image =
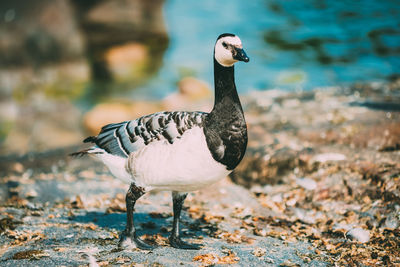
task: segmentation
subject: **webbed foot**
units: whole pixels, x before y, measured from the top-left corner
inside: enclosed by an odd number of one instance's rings
[[[152,250],[156,248],[157,247],[149,244],[148,244],[134,234],[132,235],[127,235],[124,230],[124,232],[121,235],[121,237],[119,241],[119,247],[124,249],[128,248],[129,249],[134,248],[138,248],[144,250]]]
[[[202,247],[202,245],[197,244],[193,244],[182,241],[183,240],[179,237],[174,236],[170,236],[169,238],[170,244],[172,247],[180,249],[197,250],[201,249]]]

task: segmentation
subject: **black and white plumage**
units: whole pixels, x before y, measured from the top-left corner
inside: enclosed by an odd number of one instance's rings
[[[241,41],[235,34],[223,34],[218,37],[214,51],[214,64],[215,98],[214,107],[210,113],[200,112],[161,112],[145,116],[134,120],[106,125],[97,136],[88,137],[83,141],[96,144],[89,149],[73,154],[75,155],[92,154],[98,157],[110,170],[113,175],[131,185],[126,197],[127,205],[127,226],[121,237],[120,245],[125,246],[131,244],[147,250],[151,247],[137,237],[133,222],[133,208],[136,200],[145,193],[154,190],[169,190],[173,191],[174,219],[173,230],[170,237],[171,245],[178,248],[191,249],[197,249],[197,246],[183,242],[179,235],[179,218],[183,202],[188,192],[196,190],[211,184],[227,176],[239,163],[243,157],[247,146],[247,131],[245,119],[237,92],[234,77],[234,63],[238,61],[248,62],[249,59],[243,50]]]

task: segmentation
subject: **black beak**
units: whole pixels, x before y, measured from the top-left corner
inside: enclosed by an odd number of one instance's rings
[[[235,59],[239,61],[249,62],[249,58],[246,54],[244,50],[240,48],[236,48],[235,46],[234,50],[235,48],[236,54],[232,57]]]

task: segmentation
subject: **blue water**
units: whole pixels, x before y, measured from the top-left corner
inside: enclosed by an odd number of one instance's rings
[[[163,66],[156,76],[135,93],[144,95],[151,91],[153,96],[162,97],[176,90],[176,82],[188,73],[213,85],[212,54],[213,46],[218,35],[225,32],[236,33],[242,40],[245,49],[250,58],[250,63],[236,63],[236,81],[239,91],[243,93],[252,90],[265,90],[277,87],[292,90],[308,90],[316,87],[342,85],[360,81],[372,81],[386,79],[390,74],[400,73],[400,1],[378,0],[351,1],[295,0],[276,1],[256,0],[249,1],[237,0],[222,1],[206,0],[201,1],[169,0],[164,3],[165,18],[170,39],[170,44],[164,58]]]

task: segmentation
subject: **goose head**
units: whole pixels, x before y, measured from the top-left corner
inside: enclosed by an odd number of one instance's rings
[[[221,65],[225,67],[231,67],[235,62],[240,61],[249,62],[249,58],[246,54],[242,47],[242,43],[239,37],[233,34],[225,33],[220,35],[217,39],[215,46],[214,53],[215,60]]]

